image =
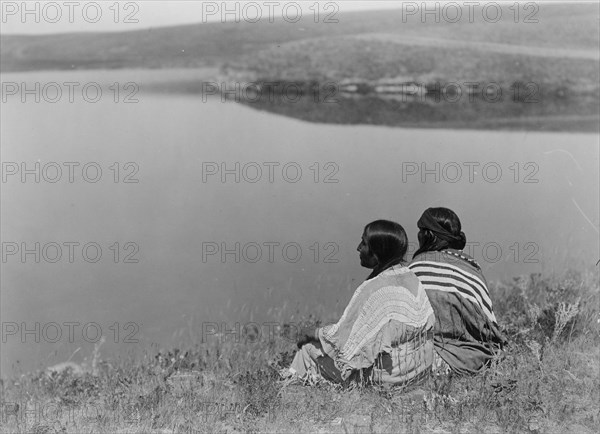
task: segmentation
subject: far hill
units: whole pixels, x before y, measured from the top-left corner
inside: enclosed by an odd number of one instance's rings
[[[35,36],[1,36],[0,72],[46,70],[111,69],[131,68],[156,69],[213,67],[221,72],[216,80],[230,82],[294,81],[310,87],[316,82],[332,81],[342,86],[351,84],[361,91],[354,95],[371,98],[368,104],[372,109],[379,85],[416,83],[424,88],[434,88],[436,83],[465,82],[497,83],[508,94],[517,86],[534,82],[543,101],[535,107],[514,109],[514,105],[493,113],[503,118],[578,115],[594,120],[598,115],[599,85],[599,6],[588,3],[551,4],[541,3],[534,22],[526,22],[522,14],[516,24],[513,11],[504,6],[503,19],[495,23],[485,21],[480,17],[471,23],[466,20],[456,23],[425,21],[415,18],[402,22],[401,11],[375,11],[338,14],[339,23],[316,23],[307,19],[294,24],[283,21],[251,23],[208,23],[116,33],[87,33]],[[260,108],[312,120],[309,108],[289,107],[284,108],[263,104]],[[164,88],[169,91],[197,92],[197,86],[173,82]],[[399,124],[389,116],[376,116],[370,123]],[[326,109],[324,122],[355,118],[341,114],[328,121]],[[384,110],[396,110],[394,103],[379,106]],[[476,118],[480,108],[470,107]],[[353,101],[351,106],[361,106],[361,101]]]
[[[377,34],[389,34],[391,39],[422,37],[443,40],[494,43],[541,48],[598,51],[598,5],[589,4],[571,5],[556,5],[542,4],[535,18],[539,23],[514,22],[513,13],[505,8],[502,20],[496,23],[486,22],[480,18],[471,23],[462,19],[461,23],[429,22],[422,23],[416,18],[402,22],[401,11],[374,11],[339,14],[339,23],[315,23],[311,20],[303,20],[295,24],[280,20],[273,23],[263,21],[256,23],[208,23],[116,33],[87,33],[33,36],[1,36],[1,72],[52,69],[137,68],[197,67],[236,61],[241,56],[247,56],[268,49],[275,49],[278,45],[306,40],[323,41],[346,36]],[[345,53],[351,57],[358,53]]]

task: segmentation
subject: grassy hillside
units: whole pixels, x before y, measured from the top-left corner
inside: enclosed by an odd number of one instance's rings
[[[600,398],[599,355],[600,333],[598,268],[588,273],[566,273],[562,278],[545,278],[533,275],[490,287],[497,317],[509,341],[505,356],[475,377],[431,376],[425,386],[411,390],[384,390],[373,387],[344,388],[326,383],[311,387],[286,385],[278,379],[277,371],[269,366],[269,360],[279,366],[287,365],[296,347],[286,335],[234,341],[234,336],[208,338],[206,342],[179,349],[149,351],[142,360],[101,359],[101,350],[89,355],[94,368],[78,374],[69,369],[58,373],[40,372],[17,375],[4,381],[1,433],[178,433],[219,432],[227,433],[298,432],[344,433],[355,432],[446,433],[515,432],[538,433],[597,433],[600,428]],[[272,318],[281,324],[284,318]]]
[[[464,18],[460,23],[436,22],[432,19],[423,22],[417,17],[410,17],[403,23],[401,11],[376,11],[339,14],[339,23],[315,23],[309,18],[293,24],[282,21],[253,23],[201,24],[120,33],[31,36],[5,36],[1,37],[0,72],[10,72],[38,70],[211,68],[219,73],[189,81],[173,78],[158,86],[150,85],[150,91],[163,92],[199,93],[205,80],[222,83],[275,81],[280,83],[293,82],[306,89],[331,81],[340,89],[345,83],[357,83],[363,91],[353,95],[338,95],[337,105],[313,104],[307,97],[298,104],[259,100],[250,104],[255,108],[310,121],[349,124],[363,123],[381,125],[456,128],[598,131],[600,112],[600,44],[598,39],[600,6],[589,3],[560,5],[541,3],[535,18],[538,23],[526,22],[524,11],[516,22],[509,4],[504,5],[501,21],[495,23],[483,21],[480,10],[471,24]],[[491,104],[480,95],[473,101],[448,104],[444,101],[400,102],[386,98],[376,91],[377,85],[391,81],[397,83],[417,83],[424,87],[435,88],[436,84],[459,83],[465,92],[465,82],[478,82],[482,88],[491,82],[501,87],[504,98]],[[531,82],[536,88],[535,103],[510,100],[514,87]]]
[[[423,83],[437,81],[461,83],[471,81],[507,83],[517,81],[534,81],[538,83],[561,83],[565,86],[579,84],[591,86],[599,81],[598,61],[590,59],[537,56],[533,49],[533,55],[498,51],[494,52],[484,45],[468,42],[456,47],[443,47],[444,40],[393,38],[376,38],[374,34],[306,40],[284,44],[255,53],[246,54],[228,65],[232,70],[250,70],[255,77],[285,80],[296,80],[304,78],[341,80],[350,79],[371,81],[389,78],[396,78]]]
[[[204,66],[236,61],[240,56],[249,55],[290,42],[319,38],[326,39],[377,32],[403,36],[424,36],[441,39],[488,42],[541,47],[598,50],[598,6],[589,3],[576,6],[542,4],[536,16],[538,23],[514,23],[512,12],[505,8],[502,21],[495,23],[486,22],[480,17],[472,23],[464,20],[459,23],[420,22],[416,17],[403,23],[400,11],[376,11],[340,14],[338,23],[326,24],[304,19],[295,24],[279,21],[274,23],[262,22],[257,23],[201,24],[118,33],[46,35],[40,36],[1,36],[1,72],[49,69],[131,68],[159,68]],[[356,53],[346,53],[351,59]]]

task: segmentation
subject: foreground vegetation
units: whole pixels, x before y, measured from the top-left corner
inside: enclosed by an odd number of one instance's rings
[[[189,348],[149,353],[141,360],[100,360],[99,350],[91,355],[93,370],[82,375],[72,371],[31,373],[4,380],[0,433],[85,433],[314,432],[566,432],[597,432],[600,428],[600,329],[598,268],[590,273],[570,272],[559,278],[534,275],[491,286],[497,316],[510,342],[504,357],[475,377],[432,376],[425,385],[413,390],[387,390],[370,387],[345,388],[328,384],[312,386],[289,385],[279,380],[276,368],[289,363],[295,348],[285,329],[276,339],[235,343],[232,339],[220,338]]]

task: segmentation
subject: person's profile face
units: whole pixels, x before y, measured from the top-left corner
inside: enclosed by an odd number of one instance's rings
[[[372,269],[376,267],[377,261],[375,257],[369,248],[365,240],[366,235],[364,231],[359,246],[358,244],[357,250],[359,254],[361,265],[366,268]]]

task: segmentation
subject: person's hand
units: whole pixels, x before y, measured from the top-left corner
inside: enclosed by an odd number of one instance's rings
[[[316,340],[315,336],[316,334],[316,328],[312,327],[305,327],[300,330],[299,336],[298,334],[297,346],[299,349],[305,344]]]

